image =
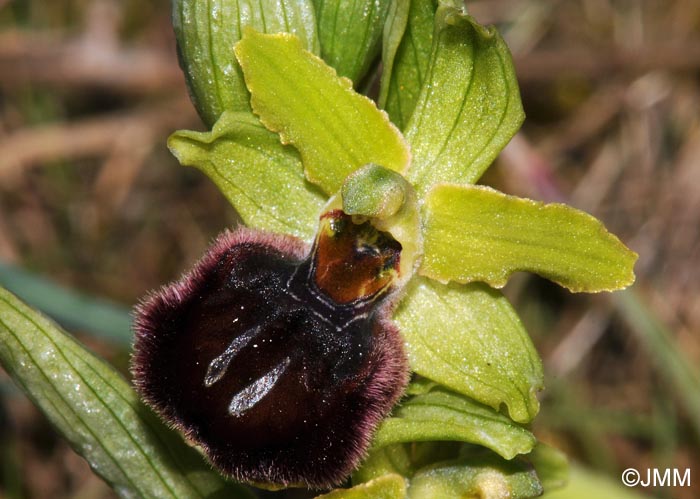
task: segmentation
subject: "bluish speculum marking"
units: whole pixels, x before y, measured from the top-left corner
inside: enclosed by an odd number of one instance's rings
[[[321,226],[311,253],[294,268],[281,293],[297,302],[297,306],[306,307],[316,318],[341,333],[353,322],[366,319],[372,308],[371,304],[386,291],[396,275],[401,247],[389,236],[374,229],[369,222],[355,224],[349,216],[336,209],[321,217]],[[229,406],[229,415],[240,416],[259,402],[271,391],[290,362],[289,357],[235,394]],[[264,326],[259,324],[233,338],[227,349],[210,362],[204,380],[204,387],[209,388],[224,377],[229,366],[253,338],[260,335]],[[252,347],[261,350],[268,347],[266,341],[272,342],[272,338],[263,338]],[[350,362],[354,355],[349,352],[343,354],[344,362]],[[267,312],[270,317],[279,318],[281,310]],[[362,348],[364,340],[360,337],[356,347]],[[356,357],[363,356],[361,350]],[[231,323],[238,322],[238,316]]]
[[[278,381],[288,366],[290,361],[288,357],[270,371],[246,387],[235,395],[232,399],[228,409],[229,414],[236,416],[240,416],[246,411],[253,408],[263,397],[269,393]]]
[[[243,347],[245,347],[255,336],[261,329],[257,327],[247,331],[240,336],[234,338],[226,350],[212,361],[209,365],[204,381],[204,386],[209,387],[213,384],[221,379],[225,374],[230,363]],[[231,322],[235,323],[239,319],[235,319]]]

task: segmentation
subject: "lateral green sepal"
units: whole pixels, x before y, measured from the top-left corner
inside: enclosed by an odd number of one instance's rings
[[[239,213],[246,225],[275,232],[288,233],[309,241],[314,237],[320,212],[327,199],[320,190],[305,179],[303,168],[298,152],[292,147],[282,145],[277,135],[269,131],[250,113],[225,112],[210,132],[178,131],[169,137],[168,146],[181,164],[198,168],[212,179],[219,189]]]
[[[423,208],[424,261],[419,273],[442,282],[453,281],[462,283],[481,281],[495,287],[503,287],[511,274],[517,271],[529,271],[547,278],[575,292],[593,292],[617,290],[630,285],[634,280],[633,267],[638,255],[626,247],[617,237],[607,231],[601,222],[588,214],[563,204],[548,204],[507,195],[483,186],[437,185],[428,193]]]

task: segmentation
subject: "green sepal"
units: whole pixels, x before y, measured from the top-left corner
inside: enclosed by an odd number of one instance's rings
[[[288,233],[309,241],[313,239],[321,210],[327,199],[320,190],[305,179],[299,154],[294,148],[282,145],[277,135],[269,131],[250,113],[225,112],[210,132],[178,131],[171,135],[167,145],[182,165],[196,167],[209,176],[238,212],[246,225],[275,232]]]
[[[240,39],[244,28],[248,26],[267,33],[287,32],[293,33],[301,39],[304,47],[316,53],[320,50],[316,30],[316,22],[312,0],[290,0],[254,2],[245,2],[238,0],[172,0],[172,20],[177,40],[178,54],[192,100],[206,125],[211,128],[225,110],[238,111],[250,111],[250,95],[246,88],[241,70],[234,56],[233,47]]]
[[[437,0],[393,0],[385,28],[382,52],[382,61],[383,67],[378,102],[380,107],[386,110],[392,120],[400,129],[404,129],[411,116],[422,87],[430,57]]]
[[[406,496],[406,480],[401,476],[397,474],[386,474],[367,482],[360,484],[348,489],[337,489],[329,493],[318,496],[314,499],[404,499]]]
[[[465,285],[452,284],[446,285],[416,275],[407,286],[406,294],[393,316],[405,340],[410,364],[415,372],[497,410],[505,403],[512,420],[524,424],[533,419],[540,407],[536,394],[543,386],[543,373],[540,359],[519,318],[507,300],[500,292],[480,283]]]
[[[248,29],[234,49],[243,69],[247,85],[251,92],[253,109],[267,128],[280,134],[282,142],[292,144],[300,151],[307,178],[329,195],[336,193],[347,176],[361,166],[372,163],[403,173],[409,166],[410,153],[401,133],[390,123],[386,114],[378,109],[370,99],[355,92],[349,79],[338,77],[334,70],[317,57],[304,49],[297,38],[288,34],[266,35]]]
[[[507,195],[483,186],[437,185],[428,193],[423,208],[424,259],[420,270],[421,274],[443,282],[452,281],[463,283],[481,281],[495,287],[503,287],[511,274],[517,271],[529,271],[547,278],[575,292],[589,292],[610,291],[626,287],[634,281],[633,269],[637,256],[604,227],[600,221],[585,213],[563,204],[547,204]]]
[[[529,431],[513,422],[510,418],[489,407],[443,388],[438,387],[425,394],[409,397],[393,410],[392,416],[384,420],[378,429],[373,441],[373,447],[377,448],[398,443],[425,441],[458,441],[476,444],[489,448],[506,459],[511,459],[517,455],[531,452],[537,440]]]
[[[322,57],[326,63],[335,68],[339,76],[348,77],[357,86],[366,74],[380,50],[383,29],[391,0],[314,0]]]
[[[223,493],[232,498],[251,498],[251,494],[242,487],[227,483],[207,465],[199,454],[185,443],[180,436],[166,427],[139,399],[136,393],[114,369],[96,357],[52,322],[25,305],[9,292],[0,287],[0,363],[10,376],[40,409],[76,451],[86,459],[94,471],[112,486],[122,497],[204,498]]]
[[[482,27],[458,8],[440,5],[435,15],[435,29],[429,63],[417,103],[404,132],[413,152],[413,163],[407,177],[422,197],[432,185],[439,182],[474,183],[482,174],[519,128],[524,118],[517,82],[509,50],[495,28]]]

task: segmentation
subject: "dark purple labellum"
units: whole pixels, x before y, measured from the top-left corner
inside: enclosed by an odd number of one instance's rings
[[[138,309],[135,325],[136,339],[132,368],[137,389],[151,406],[192,441],[202,447],[213,464],[230,477],[243,481],[324,488],[339,484],[352,472],[366,451],[376,425],[386,416],[406,386],[408,371],[400,335],[389,319],[392,285],[398,273],[401,246],[389,235],[377,231],[369,223],[357,224],[338,209],[324,215],[313,249],[307,254],[304,245],[293,237],[272,235],[246,229],[221,235],[194,269],[177,282],[150,296]]]

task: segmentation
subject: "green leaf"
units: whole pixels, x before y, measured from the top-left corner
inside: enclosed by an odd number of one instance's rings
[[[243,29],[248,26],[267,33],[289,32],[300,38],[305,48],[318,54],[319,46],[316,31],[316,23],[312,0],[289,0],[254,2],[235,0],[172,0],[172,20],[178,44],[178,53],[192,99],[204,122],[211,127],[225,110],[250,111],[250,96],[245,86],[242,74],[233,52],[233,46],[241,38]]]
[[[303,49],[298,39],[289,35],[265,35],[248,29],[241,42],[237,44],[235,50],[244,72],[247,85],[251,92],[253,109],[260,117],[263,124],[273,131],[279,132],[283,143],[291,143],[300,151],[307,178],[318,185],[329,195],[338,191],[347,175],[365,164],[374,163],[401,173],[408,168],[410,154],[401,134],[389,121],[385,113],[379,111],[371,100],[354,92],[350,80],[337,77],[334,70],[317,57]]]
[[[428,467],[416,473],[410,482],[408,499],[438,498],[443,499],[483,498],[517,498],[521,499],[540,496],[543,490],[534,471],[518,460],[506,461],[491,455],[481,455],[473,458],[451,461]]]
[[[413,161],[408,177],[420,196],[424,195],[432,185],[438,182],[473,183],[478,179],[519,128],[524,117],[510,52],[495,28],[484,28],[455,7],[441,6],[437,9],[430,61],[418,100],[405,132],[413,153]]]
[[[557,449],[541,442],[539,442],[527,457],[528,461],[532,462],[543,488],[546,492],[564,487],[568,481],[569,477],[569,467],[568,460],[565,454]]]
[[[398,443],[420,441],[461,441],[481,445],[494,451],[506,459],[511,459],[517,455],[530,452],[535,445],[536,439],[529,431],[514,423],[511,419],[491,408],[445,389],[437,388],[426,394],[410,397],[394,410],[393,415],[382,422],[374,438],[374,448]]]
[[[225,112],[210,132],[178,131],[169,138],[168,147],[183,165],[196,167],[208,175],[236,209],[246,225],[275,232],[289,233],[306,240],[312,240],[317,227],[319,215],[326,199],[322,193],[305,179],[299,153],[290,146],[282,146],[277,135],[264,128],[255,117],[247,113]]]
[[[387,474],[364,483],[353,487],[349,489],[338,489],[326,494],[318,496],[314,499],[404,499],[406,496],[406,484],[405,480],[402,476],[395,474]]]
[[[357,85],[366,74],[372,62],[379,53],[383,29],[391,0],[314,0],[322,57],[325,62],[337,70],[338,75],[349,78]]]
[[[211,471],[196,451],[185,444],[181,437],[165,427],[149,409],[145,407],[124,379],[109,366],[94,356],[51,322],[29,308],[8,292],[0,288],[0,364],[43,412],[77,452],[89,462],[94,471],[114,487],[118,494],[124,497],[194,498],[211,496],[227,487],[221,477]],[[251,497],[244,488],[230,485],[229,497],[238,498]]]
[[[410,364],[414,371],[488,406],[498,410],[505,403],[512,419],[521,423],[531,421],[540,407],[535,393],[543,387],[543,375],[541,361],[516,313],[500,292],[480,283],[465,285],[445,285],[417,276],[409,284],[406,294],[393,317],[406,341]]]
[[[379,98],[379,106],[387,111],[392,121],[401,129],[405,127],[413,111],[425,78],[431,51],[435,13],[437,6],[437,0],[393,0],[385,29],[382,58],[383,67]]]
[[[427,196],[423,207],[424,261],[419,273],[444,282],[450,280],[461,282],[481,281],[501,288],[514,271],[528,271],[541,275],[575,292],[582,291],[592,292],[609,291],[626,287],[634,281],[633,266],[638,256],[606,230],[602,223],[590,215],[562,204],[548,204],[506,195],[484,186],[438,185]]]

